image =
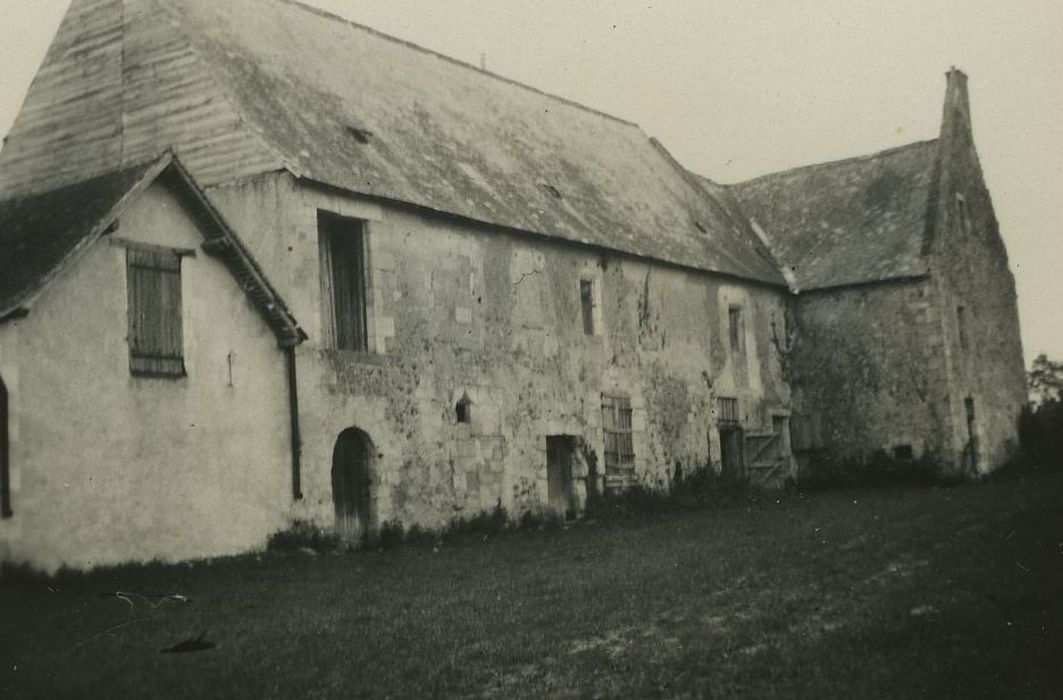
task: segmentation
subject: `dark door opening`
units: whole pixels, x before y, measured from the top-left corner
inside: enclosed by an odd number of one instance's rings
[[[727,479],[740,480],[745,477],[744,456],[744,436],[741,428],[719,428],[721,450],[722,476]]]
[[[977,472],[980,457],[979,450],[977,429],[975,407],[975,402],[972,396],[965,399],[965,408],[968,433],[967,458],[970,471]]]
[[[0,518],[10,518],[13,514],[11,504],[9,434],[9,416],[8,395],[6,387],[0,377]]]
[[[363,431],[353,428],[344,431],[338,438],[334,449],[332,467],[332,486],[336,517],[336,531],[344,541],[356,543],[368,538],[370,526],[370,463],[372,455],[372,443]]]
[[[547,463],[548,501],[550,509],[566,518],[571,518],[575,517],[578,506],[573,488],[573,465],[576,446],[575,438],[571,436],[547,436]]]

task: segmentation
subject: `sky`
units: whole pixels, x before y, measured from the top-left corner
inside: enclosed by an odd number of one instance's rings
[[[1063,200],[1063,3],[1056,0],[833,0],[774,2],[759,0],[536,0],[309,0],[310,4],[478,66],[484,60],[488,70],[640,124],[688,168],[721,182],[736,182],[769,172],[869,153],[938,135],[947,69],[954,65],[968,73],[975,139],[1017,283],[1026,360],[1042,352],[1063,361],[1063,218],[1057,213]],[[0,0],[0,136],[7,133],[67,5],[67,0]]]

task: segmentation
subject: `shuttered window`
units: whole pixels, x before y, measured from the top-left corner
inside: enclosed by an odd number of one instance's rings
[[[605,441],[604,458],[607,481],[614,476],[629,476],[633,474],[635,457],[632,432],[632,410],[629,398],[621,396],[603,395],[602,399],[603,421],[603,429]]]
[[[127,253],[128,317],[128,340],[130,351],[130,368],[133,375],[175,377],[185,376],[183,351],[181,275],[181,257],[178,252],[161,249],[142,249],[128,248]]]

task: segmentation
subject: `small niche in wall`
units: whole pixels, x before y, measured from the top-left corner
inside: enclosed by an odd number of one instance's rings
[[[899,461],[914,461],[914,452],[912,446],[907,444],[893,446],[892,453],[893,459]]]
[[[472,420],[472,411],[473,403],[466,393],[456,403],[455,408],[456,420],[458,424],[471,424]]]

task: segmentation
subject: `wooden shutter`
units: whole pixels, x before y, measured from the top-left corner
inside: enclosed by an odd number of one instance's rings
[[[183,351],[181,272],[181,257],[176,251],[139,249],[129,248],[127,252],[127,273],[129,318],[128,339],[130,351],[130,368],[134,374],[152,376],[184,376]]]

